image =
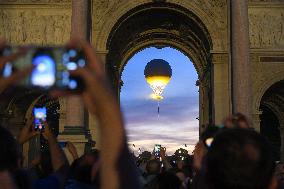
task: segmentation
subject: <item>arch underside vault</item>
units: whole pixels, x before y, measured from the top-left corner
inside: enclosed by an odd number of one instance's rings
[[[125,65],[134,54],[147,47],[152,46],[159,48],[170,46],[181,51],[191,59],[196,69],[199,79],[197,83],[200,88],[200,125],[207,124],[212,121],[212,110],[211,106],[212,102],[211,87],[211,56],[210,51],[212,48],[212,44],[210,36],[206,28],[198,17],[188,10],[180,6],[168,3],[150,3],[135,8],[119,19],[109,36],[107,44],[108,53],[106,59],[106,68],[109,73],[113,85],[119,98],[121,83],[121,75]]]
[[[264,94],[261,100],[260,105],[260,110],[263,114],[259,117],[261,118],[260,131],[262,135],[269,139],[272,145],[272,148],[275,153],[274,154],[276,160],[280,160],[283,161],[284,159],[284,154],[283,156],[284,148],[284,140],[283,142],[284,134],[284,116],[283,118],[284,112],[284,80],[281,80],[281,81],[274,83]]]

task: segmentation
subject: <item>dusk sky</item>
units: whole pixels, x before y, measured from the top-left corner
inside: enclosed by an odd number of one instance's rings
[[[126,65],[122,75],[122,79],[124,84],[121,90],[121,105],[125,119],[130,148],[137,153],[139,148],[143,151],[145,150],[152,151],[156,143],[166,147],[168,155],[174,154],[175,150],[181,147],[186,149],[191,153],[199,135],[199,124],[196,118],[199,117],[199,100],[198,88],[195,84],[198,78],[194,66],[189,58],[179,51],[170,47],[159,49],[152,47],[143,50],[133,56]],[[172,66],[172,77],[163,94],[164,98],[160,103],[160,115],[158,118],[157,109],[157,102],[150,98],[152,91],[145,79],[144,74],[144,69],[148,62],[154,59],[164,59]],[[131,145],[135,143],[136,149]]]

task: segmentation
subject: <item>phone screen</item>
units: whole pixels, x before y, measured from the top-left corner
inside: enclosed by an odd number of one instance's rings
[[[54,85],[56,81],[56,63],[54,59],[50,56],[47,54],[40,54],[32,58],[32,63],[35,67],[30,77],[31,83],[33,86],[46,87],[50,87]]]
[[[161,145],[156,144],[154,147],[154,155],[157,157],[161,156],[160,155]]]
[[[77,49],[69,49],[61,47],[43,47],[45,48],[31,47],[25,55],[19,58],[13,62],[8,62],[5,66],[2,72],[2,77],[8,77],[14,72],[28,66],[33,65],[34,68],[30,76],[21,81],[19,85],[26,87],[34,87],[46,90],[53,88],[63,89],[70,90],[82,90],[83,84],[80,78],[75,78],[70,76],[69,71],[75,70],[79,67],[85,67],[86,61],[84,55],[82,51]],[[2,53],[3,56],[6,56],[17,51],[20,48],[16,47],[6,47]]]
[[[58,142],[60,147],[63,148],[65,148],[67,144],[67,142]]]
[[[213,137],[209,137],[211,138],[207,138],[205,141],[205,145],[208,147],[210,147],[214,139]]]
[[[44,123],[46,120],[47,111],[46,113],[46,107],[36,107],[32,110],[34,110],[34,124],[35,130],[44,130]]]

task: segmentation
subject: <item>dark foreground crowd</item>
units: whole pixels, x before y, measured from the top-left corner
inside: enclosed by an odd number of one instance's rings
[[[100,124],[102,151],[92,151],[79,157],[72,143],[67,143],[67,147],[74,159],[73,164],[69,164],[64,153],[52,131],[48,128],[48,123],[44,123],[46,127],[43,132],[34,131],[32,118],[26,121],[26,125],[15,139],[3,124],[0,128],[0,189],[58,189],[62,188],[71,189],[99,188],[108,189],[138,189],[142,188],[149,189],[185,189],[189,188],[196,189],[278,189],[283,188],[283,165],[274,163],[269,142],[251,128],[249,123],[243,115],[237,114],[226,119],[223,126],[208,126],[207,130],[201,137],[195,148],[192,161],[179,160],[174,165],[168,162],[164,150],[161,150],[160,158],[152,158],[148,160],[136,162],[128,149],[127,140],[120,108],[108,85],[104,70],[92,47],[86,42],[76,40],[68,44],[83,49],[88,61],[87,66],[71,72],[72,76],[81,77],[85,85],[85,91],[79,95],[90,112],[96,116]],[[20,147],[36,135],[41,135],[47,140],[50,156],[42,156],[33,161],[31,167],[22,167],[24,157]],[[31,73],[33,67],[18,71],[8,78],[0,78],[0,92],[4,91]],[[5,57],[0,57],[0,71],[8,61],[9,63],[25,53],[21,51]],[[71,95],[61,91],[52,91],[50,95],[56,97]],[[1,41],[0,49],[5,47],[5,42]]]

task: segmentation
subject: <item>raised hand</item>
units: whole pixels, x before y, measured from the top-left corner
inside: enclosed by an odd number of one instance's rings
[[[165,147],[161,147],[160,151],[160,155],[163,160],[166,156],[166,148]]]
[[[202,163],[205,156],[207,152],[207,150],[203,142],[201,141],[199,141],[196,145],[194,150],[193,153],[193,166],[196,171],[200,171],[202,167]]]
[[[77,151],[77,150],[73,143],[68,141],[66,145],[66,147],[71,154],[74,160],[78,158],[79,157]]]
[[[123,121],[119,105],[116,100],[108,83],[106,77],[102,64],[99,60],[94,50],[88,42],[75,40],[68,45],[71,47],[82,48],[87,59],[87,63],[84,68],[80,68],[72,72],[71,71],[71,75],[79,77],[83,80],[85,85],[85,89],[81,96],[85,105],[89,111],[97,116],[100,127],[101,135],[102,135],[101,140],[103,150],[102,150],[101,154],[102,164],[101,171],[102,169],[102,188],[119,188],[119,177],[117,167],[118,162],[118,158],[120,154],[126,139],[125,136],[125,132],[123,126]],[[55,92],[52,95],[59,96],[65,93]],[[109,182],[110,179],[113,182]]]
[[[44,124],[44,130],[42,131],[42,135],[45,139],[49,141],[50,140],[55,138],[55,137],[50,128],[49,127],[48,123],[46,122],[42,123]]]
[[[34,119],[31,115],[27,120],[25,125],[21,131],[18,137],[18,142],[21,144],[23,144],[28,141],[35,136],[41,133],[39,131],[35,131],[34,129],[34,125],[33,123]]]

